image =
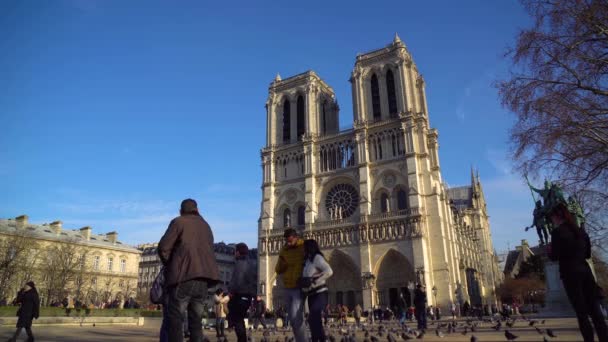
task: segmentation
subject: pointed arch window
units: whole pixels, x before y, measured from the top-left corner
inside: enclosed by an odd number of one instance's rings
[[[386,84],[388,96],[389,114],[394,117],[397,113],[397,103],[395,85],[393,72],[389,69],[386,74]]]
[[[298,209],[298,226],[304,226],[305,224],[305,207],[303,206],[299,206]]]
[[[398,210],[402,210],[407,209],[407,195],[405,191],[405,190],[402,189],[398,191],[397,196],[397,202]]]
[[[284,227],[291,227],[291,212],[289,208],[286,208],[283,213],[283,223]]]
[[[297,137],[298,141],[302,141],[302,135],[305,134],[305,111],[304,98],[300,95],[297,99]]]
[[[282,129],[283,133],[283,143],[287,143],[291,140],[290,133],[291,120],[290,113],[290,100],[286,99],[283,106],[283,125]]]
[[[381,212],[384,213],[388,212],[389,208],[389,199],[387,194],[385,193],[384,192],[381,196],[380,201]]]
[[[374,73],[371,78],[371,85],[372,105],[373,117],[376,121],[376,119],[380,119],[381,115],[380,94],[378,80],[377,76]]]

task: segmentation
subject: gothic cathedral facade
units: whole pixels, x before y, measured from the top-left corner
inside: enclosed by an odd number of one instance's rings
[[[281,279],[273,272],[280,248],[284,245],[283,232],[286,227],[295,228],[303,237],[316,239],[335,273],[328,282],[330,304],[361,305],[366,309],[377,306],[394,307],[401,293],[409,300],[413,284],[421,284],[427,288],[429,304],[438,304],[445,308],[452,302],[491,305],[496,303],[495,288],[501,280],[492,243],[485,200],[479,177],[471,171],[471,185],[449,189],[442,180],[438,154],[438,131],[430,127],[424,81],[404,43],[397,37],[386,47],[357,56],[351,76],[353,111],[353,129],[339,131],[339,110],[333,89],[312,70],[283,80],[278,75],[269,86],[266,145],[261,152],[263,175],[263,194],[259,224],[259,290],[270,308],[282,306]]]

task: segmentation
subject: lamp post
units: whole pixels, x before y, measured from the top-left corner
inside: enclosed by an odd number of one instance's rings
[[[437,298],[436,300],[438,289],[437,291],[437,287],[434,285],[432,289],[432,291],[434,298],[434,305],[437,306]]]

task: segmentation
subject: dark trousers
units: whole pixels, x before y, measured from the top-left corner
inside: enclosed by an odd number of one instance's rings
[[[225,336],[224,333],[225,322],[225,318],[223,317],[217,317],[216,320],[216,337],[221,337]]]
[[[600,342],[608,342],[608,329],[600,307],[599,295],[596,282],[590,270],[586,272],[573,274],[565,274],[562,279],[566,293],[573,308],[577,316],[580,331],[585,341],[594,341],[594,336],[593,329],[589,321],[590,316],[594,326]]]
[[[244,295],[236,294],[231,297],[228,303],[229,313],[232,324],[234,324],[235,333],[237,338],[237,342],[247,342],[246,330],[244,320],[247,315],[247,311],[251,303],[251,295]]]
[[[168,306],[167,310],[168,316],[168,320],[169,342],[182,342],[184,337],[183,324],[186,309],[191,342],[202,342],[203,337],[202,330],[202,316],[204,309],[204,301],[207,294],[207,281],[197,279],[186,281],[168,289]]]
[[[257,329],[259,323],[260,324],[261,324],[264,329],[266,329],[266,323],[262,313],[262,315],[257,315],[257,314],[252,317],[252,324],[254,329]]]
[[[24,327],[27,335],[28,337],[27,341],[30,342],[30,341],[34,341],[34,337],[31,329],[31,325],[29,326]],[[16,341],[20,334],[22,329],[24,329],[22,327],[18,327],[13,336],[9,341]]]
[[[308,305],[309,309],[308,322],[311,333],[311,338],[312,342],[325,342],[326,338],[323,326],[322,319],[322,312],[328,303],[328,294],[327,290],[322,292],[313,294],[308,296]]]
[[[417,329],[421,330],[422,329],[427,329],[427,315],[425,307],[415,308],[415,315],[417,322]]]

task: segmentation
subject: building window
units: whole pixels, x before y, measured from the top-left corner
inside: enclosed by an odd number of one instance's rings
[[[123,288],[125,284],[124,285],[124,281],[125,280],[121,279],[119,281],[119,287],[122,288]]]
[[[291,122],[290,113],[290,103],[288,99],[286,99],[283,106],[283,125],[282,129],[283,133],[283,142],[287,144],[290,140],[290,128]]]
[[[94,256],[93,263],[93,270],[98,271],[99,269],[100,260],[100,256]]]
[[[97,277],[93,277],[91,280],[92,285],[97,285]]]
[[[299,96],[297,100],[297,137],[298,141],[302,141],[302,135],[306,134],[305,133],[305,109],[304,100],[302,96]]]
[[[389,115],[394,116],[397,112],[397,106],[396,93],[393,72],[389,69],[386,74],[386,83],[388,95]]]
[[[120,262],[120,272],[125,273],[126,271],[126,259],[121,259]]]
[[[284,227],[291,227],[291,212],[289,208],[287,208],[284,210],[283,217],[283,221]]]
[[[377,76],[373,73],[371,80],[371,86],[372,104],[373,116],[374,120],[379,119],[380,119],[381,115],[380,94]]]
[[[380,202],[381,206],[381,212],[384,213],[388,212],[389,208],[389,199],[387,194],[385,193],[384,192],[381,196]]]
[[[398,209],[400,210],[407,209],[407,195],[405,191],[403,190],[399,190],[397,195],[398,205]]]
[[[303,226],[305,223],[305,207],[303,206],[299,206],[298,209],[298,226]]]
[[[108,257],[107,260],[107,270],[111,272],[113,269],[113,257]]]

